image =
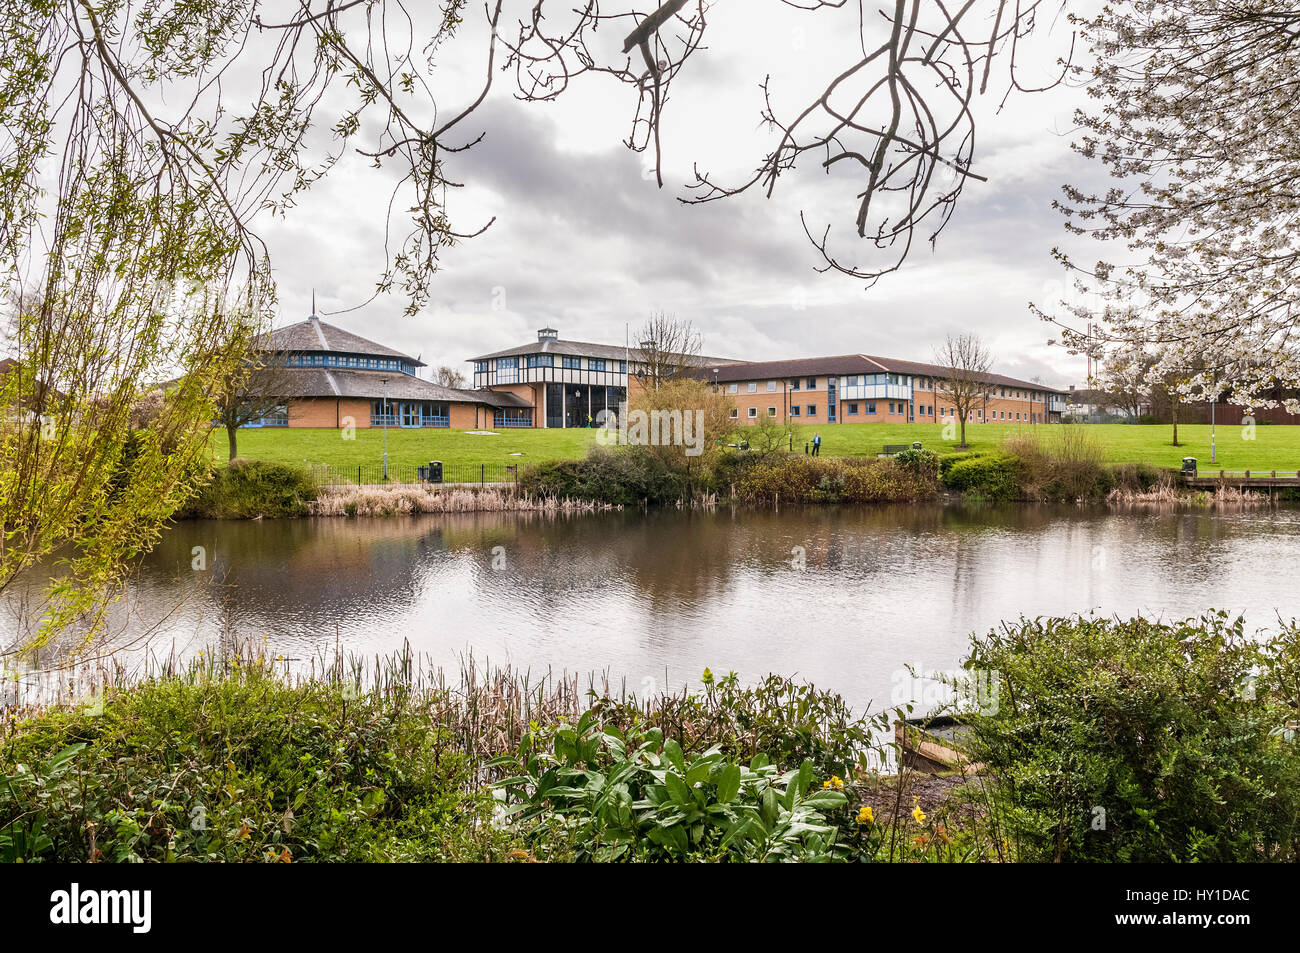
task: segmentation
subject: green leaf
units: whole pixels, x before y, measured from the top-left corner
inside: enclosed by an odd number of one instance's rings
[[[684,775],[686,772],[684,755],[679,743],[671,739],[664,743],[664,756],[673,767],[677,769],[678,773]]]
[[[676,774],[670,771],[665,775],[665,785],[670,796],[675,802],[684,807],[694,805],[694,800],[684,780]]]
[[[831,790],[821,790],[809,794],[800,802],[805,806],[821,810],[825,810],[837,808],[847,803],[847,798],[842,792]]]
[[[722,803],[730,803],[738,794],[741,782],[741,770],[736,764],[728,764],[723,769],[718,783],[716,799]]]

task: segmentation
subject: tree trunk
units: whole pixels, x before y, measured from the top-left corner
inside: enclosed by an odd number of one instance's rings
[[[966,438],[966,416],[963,412],[961,416],[961,434],[959,448],[964,449],[967,447]]]
[[[1178,436],[1178,405],[1177,401],[1171,401],[1171,416],[1173,427],[1173,446],[1176,447],[1180,446]]]
[[[229,448],[229,460],[233,460],[237,458],[237,427],[233,426],[227,425],[227,429]]]

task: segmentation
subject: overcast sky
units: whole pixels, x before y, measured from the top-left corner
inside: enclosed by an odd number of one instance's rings
[[[450,177],[466,184],[449,199],[449,213],[458,231],[474,231],[495,214],[487,233],[445,253],[429,308],[406,318],[400,297],[369,298],[382,267],[383,229],[392,180],[357,157],[345,161],[285,218],[266,228],[283,300],[280,325],[306,317],[314,287],[323,319],[415,355],[434,366],[534,340],[536,328],[551,324],[564,339],[619,343],[657,308],[691,321],[703,332],[705,354],[754,360],[863,352],[926,361],[948,332],[976,331],[992,346],[1000,372],[1062,386],[1083,381],[1084,361],[1046,343],[1056,334],[1026,307],[1052,297],[1064,278],[1049,252],[1066,238],[1060,214],[1050,207],[1062,184],[1097,177],[1069,148],[1072,112],[1084,98],[1078,88],[1012,96],[998,113],[1005,75],[979,106],[974,169],[990,181],[969,183],[935,248],[919,240],[903,268],[865,291],[861,280],[813,271],[821,260],[799,226],[800,209],[842,237],[836,250],[850,259],[862,242],[849,241],[859,180],[824,175],[814,161],[783,179],[771,201],[756,192],[705,206],[681,205],[693,163],[734,183],[756,166],[772,140],[758,122],[761,80],[771,72],[774,98],[788,116],[855,57],[857,17],[855,9],[802,13],[766,0],[761,28],[750,19],[756,0],[720,0],[710,15],[706,44],[676,81],[665,121],[665,189],[643,175],[646,158],[624,147],[636,95],[610,78],[586,76],[554,104],[520,103],[510,76],[500,76],[484,104],[464,125],[485,140],[447,164]],[[455,52],[440,60],[435,87],[444,115],[475,98],[482,81],[482,43],[470,28]],[[1022,57],[1023,82],[1030,85],[1051,73],[1054,60],[1068,45],[1068,28],[1059,28]]]

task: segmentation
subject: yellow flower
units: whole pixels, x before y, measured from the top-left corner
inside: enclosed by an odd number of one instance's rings
[[[857,817],[857,823],[861,825],[869,825],[874,823],[874,817],[872,808],[865,805],[861,807]]]
[[[844,787],[844,782],[837,776],[833,776],[828,780],[823,782],[823,789],[832,789],[839,790]]]
[[[911,813],[915,821],[919,824],[924,823],[927,816],[918,804],[913,809]]]

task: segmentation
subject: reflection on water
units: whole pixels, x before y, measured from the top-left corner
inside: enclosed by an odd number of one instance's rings
[[[408,639],[414,649],[453,667],[461,653],[538,670],[605,670],[632,689],[676,687],[696,679],[705,666],[753,678],[770,671],[795,674],[846,694],[856,705],[914,697],[903,666],[949,671],[957,665],[969,634],[1014,617],[1081,612],[1186,616],[1214,606],[1245,613],[1252,626],[1267,627],[1300,614],[1300,593],[1289,575],[1300,562],[1300,511],[1208,512],[1121,512],[1035,506],[988,507],[891,507],[636,513],[551,517],[535,514],[466,514],[383,519],[181,523],[167,534],[112,615],[112,630],[128,640],[150,632],[154,644],[189,652],[228,636],[266,638],[273,653],[303,658],[335,643],[363,653],[389,652]],[[4,594],[2,625],[16,626],[28,594],[16,585]],[[195,546],[206,553],[206,571],[191,570]]]

